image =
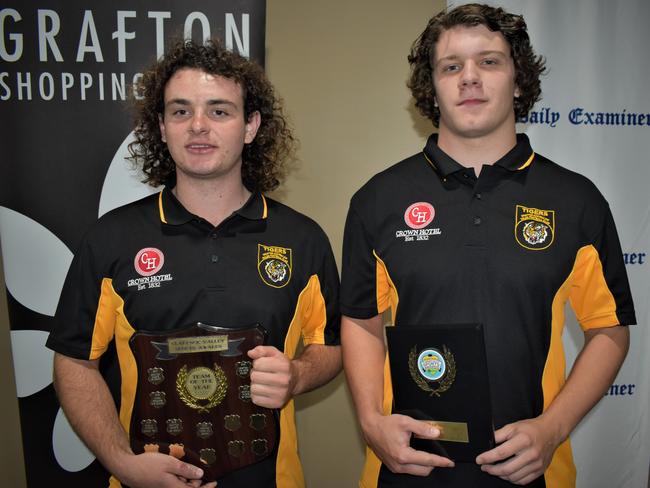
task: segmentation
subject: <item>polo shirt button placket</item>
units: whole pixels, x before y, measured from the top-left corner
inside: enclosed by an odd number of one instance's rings
[[[473,224],[476,226],[480,226],[482,222],[482,218],[480,216],[476,215],[473,218]],[[475,199],[480,201],[482,198],[482,196],[480,192],[476,192],[474,195]]]
[[[217,239],[218,235],[216,230],[213,230],[210,234],[210,238],[212,239],[213,243],[212,247],[213,251],[210,256],[210,262],[214,264],[218,262],[219,258],[217,254],[215,253],[217,245]]]
[[[479,210],[483,207],[477,201],[482,201],[482,196],[481,192],[474,189],[473,196],[474,201],[471,206],[476,210]],[[482,222],[482,218],[478,215],[475,214],[473,218],[472,217],[472,222],[474,226],[480,226]],[[475,189],[478,184],[478,180],[475,184]]]
[[[207,258],[210,265],[208,274],[209,278],[207,284],[207,288],[213,291],[218,290],[223,290],[224,286],[223,279],[223,263],[220,263],[220,257],[224,255],[220,246],[219,233],[217,229],[212,229],[209,234],[209,238],[207,242]]]

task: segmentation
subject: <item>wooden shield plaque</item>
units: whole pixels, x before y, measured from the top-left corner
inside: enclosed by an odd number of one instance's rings
[[[238,328],[217,327],[198,322],[182,329],[157,332],[144,331],[135,333],[129,343],[136,359],[138,380],[129,436],[132,449],[136,454],[148,451],[170,454],[204,469],[204,481],[213,481],[230,472],[257,462],[273,454],[276,448],[279,429],[276,411],[254,405],[251,400],[250,385],[251,360],[246,353],[251,349],[265,342],[266,332],[260,325]]]

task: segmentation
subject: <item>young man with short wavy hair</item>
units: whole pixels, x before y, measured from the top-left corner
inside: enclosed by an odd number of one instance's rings
[[[507,487],[513,484],[555,488],[573,488],[576,478],[568,435],[608,389],[627,353],[629,334],[627,325],[636,323],[634,310],[617,234],[607,202],[591,182],[534,152],[526,135],[516,134],[515,121],[528,113],[541,94],[539,76],[544,70],[544,60],[533,52],[523,18],[488,5],[468,4],[435,15],[412,47],[409,59],[412,68],[409,84],[417,107],[439,130],[419,153],[374,176],[352,198],[346,224],[343,254],[341,300],[343,364],[369,450],[360,487]],[[496,447],[478,455],[474,462],[463,463],[409,447],[412,435],[437,440],[440,430],[411,417],[392,413],[392,393],[386,367],[382,312],[391,310],[394,327],[424,326],[432,324],[482,323],[484,328]],[[584,332],[585,344],[569,375],[565,378],[562,336],[565,302],[569,300]],[[602,357],[607,357],[608,368],[602,369]]]

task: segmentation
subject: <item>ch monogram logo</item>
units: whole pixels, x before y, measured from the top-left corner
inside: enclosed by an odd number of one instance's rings
[[[405,222],[411,229],[420,229],[427,226],[433,220],[435,213],[434,207],[430,203],[424,202],[418,202],[409,206],[405,212],[404,217]]]
[[[159,249],[153,248],[144,248],[138,252],[135,258],[134,263],[135,270],[142,276],[149,276],[158,272],[162,267],[164,263],[164,254]]]

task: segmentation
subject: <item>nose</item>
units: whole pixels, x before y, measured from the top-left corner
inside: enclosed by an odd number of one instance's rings
[[[208,130],[207,122],[204,114],[199,110],[193,114],[190,125],[190,132],[197,134],[206,133]]]
[[[480,85],[480,80],[479,71],[476,65],[473,61],[469,60],[464,65],[459,80],[459,84],[463,87],[477,86]]]

